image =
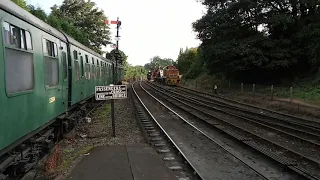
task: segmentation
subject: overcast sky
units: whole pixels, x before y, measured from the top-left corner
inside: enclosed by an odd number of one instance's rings
[[[191,23],[200,18],[206,10],[200,3],[195,0],[92,0],[100,8],[104,10],[106,16],[111,20],[116,20],[118,15],[122,23],[120,34],[121,38],[119,42],[119,48],[127,54],[129,63],[133,65],[143,65],[148,62],[153,56],[158,55],[163,58],[171,58],[176,60],[180,47],[185,48],[186,46],[191,47],[195,47],[199,45],[200,41],[196,39],[195,33],[193,32]],[[26,0],[28,4],[30,4],[41,7],[43,9],[48,13],[52,10],[49,8],[55,4],[60,5],[63,0]],[[113,42],[115,42],[114,37],[116,33],[115,25],[110,25]],[[112,47],[108,47],[107,50],[110,51]]]

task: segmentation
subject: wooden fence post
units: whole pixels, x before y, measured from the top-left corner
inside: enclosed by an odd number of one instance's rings
[[[271,85],[271,100],[273,100],[273,94],[274,88],[273,90],[273,85]]]
[[[293,87],[290,87],[290,103],[292,103],[293,93]]]
[[[243,83],[241,83],[241,93],[243,93]]]

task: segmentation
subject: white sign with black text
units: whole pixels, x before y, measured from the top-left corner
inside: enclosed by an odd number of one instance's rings
[[[95,89],[95,99],[98,100],[102,100],[119,99],[123,99],[127,98],[127,86],[125,85],[111,85],[109,86],[96,86]]]

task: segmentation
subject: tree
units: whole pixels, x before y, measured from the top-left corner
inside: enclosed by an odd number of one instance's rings
[[[173,59],[167,58],[163,58],[163,59],[159,56],[155,56],[149,60],[151,61],[143,66],[147,70],[153,70],[155,68],[162,67],[162,68],[169,65],[173,65],[174,62]]]
[[[24,9],[28,11],[29,11],[29,9],[26,3],[26,1],[22,0],[10,0],[13,2]]]
[[[118,63],[120,63],[125,66],[129,65],[128,64],[127,60],[128,56],[122,51],[118,49],[118,53],[119,52],[118,54],[116,49],[111,50],[109,53],[106,53],[106,58],[111,60],[115,62],[117,58]]]
[[[180,74],[183,74],[183,77],[187,79],[192,79],[197,77],[205,71],[203,67],[204,67],[203,57],[202,56],[201,51],[197,48],[186,48],[183,52],[183,50],[181,47],[180,50],[178,57],[176,66],[179,70]]]
[[[180,49],[180,52],[177,61],[177,68],[178,68],[180,73],[183,74],[188,72],[191,67],[192,63],[194,63],[197,55],[197,48],[189,48],[191,49],[186,48],[186,49],[183,53],[183,49]]]
[[[242,1],[216,0],[204,0],[200,2],[207,7],[207,11],[205,15],[193,23],[193,27],[198,37],[202,42],[199,48],[202,52],[202,59],[206,68],[211,74],[222,73],[227,77],[235,79],[241,79],[256,82],[264,82],[268,80],[281,80],[281,78],[291,78],[308,73],[313,72],[320,67],[320,34],[320,9],[318,8],[317,1],[306,1],[302,3],[295,0],[287,1],[252,1],[246,0]]]
[[[52,12],[49,17],[51,24],[55,24],[64,31],[86,46],[101,54],[102,55],[101,46],[105,46],[109,43],[110,37],[109,27],[104,23],[107,18],[102,10],[100,10],[96,7],[94,2],[81,0],[64,0],[60,7],[56,6],[56,5],[52,7]]]
[[[146,77],[147,75],[147,70],[142,66],[134,66],[128,65],[126,69],[125,76],[124,80],[125,79],[126,80],[134,78],[142,77]]]
[[[48,17],[46,13],[39,7],[37,7],[37,8],[32,5],[28,5],[27,7],[29,8],[29,12],[43,21],[47,22]]]

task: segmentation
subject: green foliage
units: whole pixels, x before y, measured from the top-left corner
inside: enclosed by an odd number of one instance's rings
[[[183,77],[188,79],[192,79],[198,77],[204,70],[203,65],[204,67],[204,64],[201,52],[198,48],[186,48],[184,52],[182,48],[181,47],[177,61],[177,65],[176,65],[179,70],[180,74],[183,74]]]
[[[10,0],[13,2],[24,9],[28,11],[30,11],[30,10],[27,5],[25,0]]]
[[[143,77],[141,78],[146,78],[147,74],[147,70],[142,66],[135,66],[127,65],[125,68],[125,74],[124,79],[126,80],[134,78]]]
[[[73,37],[81,43],[99,53],[102,55],[101,46],[105,46],[109,43],[110,37],[109,27],[103,22],[107,19],[102,10],[99,10],[94,2],[81,0],[64,0],[60,7],[56,6],[56,5],[52,7],[52,11],[50,15],[52,17],[52,24],[58,24],[58,27],[65,32]]]
[[[144,68],[147,70],[152,70],[159,67],[163,68],[164,67],[169,65],[173,65],[174,63],[173,59],[167,58],[162,58],[158,56],[154,56],[154,57],[150,59],[150,62],[144,65]]]
[[[193,27],[202,43],[199,48],[202,52],[199,61],[199,65],[204,64],[206,70],[211,74],[215,74],[219,73],[228,78],[245,82],[264,83],[269,81],[278,82],[285,78],[289,78],[293,79],[308,74],[314,74],[319,71],[320,63],[320,10],[317,5],[317,1],[308,1],[301,3],[295,0],[289,1],[254,1],[202,0],[201,3],[207,7],[207,13],[201,18],[193,23]],[[180,58],[181,54],[178,58],[178,64],[184,73],[189,72],[193,63],[190,62],[190,58]],[[261,31],[260,27],[264,27]]]
[[[37,17],[43,21],[47,22],[48,16],[47,18],[47,14],[43,11],[45,10],[43,10],[39,7],[37,7],[37,8],[32,5],[28,5],[29,11],[29,12]]]
[[[117,61],[125,66],[129,66],[128,65],[127,59],[129,57],[122,51],[118,49],[118,50],[118,54],[116,49],[115,49],[114,49],[108,53],[106,53],[106,58],[111,60],[115,62],[117,59]]]
[[[195,61],[195,57],[197,56],[197,48],[186,49],[183,53],[183,49],[181,47],[177,61],[178,62],[177,67],[182,75],[188,72],[190,68],[192,63]]]

